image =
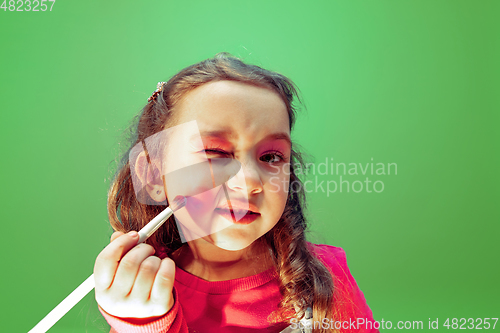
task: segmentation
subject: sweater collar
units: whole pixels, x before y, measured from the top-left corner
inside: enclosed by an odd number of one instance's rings
[[[188,288],[197,290],[197,291],[209,294],[228,294],[234,292],[248,290],[259,287],[273,280],[276,280],[277,276],[275,268],[271,268],[258,274],[242,278],[222,281],[207,281],[189,273],[176,266],[176,271],[175,278],[176,282],[181,284]]]

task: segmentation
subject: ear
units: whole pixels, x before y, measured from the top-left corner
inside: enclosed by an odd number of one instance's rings
[[[141,182],[144,188],[150,197],[152,199],[157,202],[162,202],[166,200],[166,196],[164,184],[162,179],[158,161],[148,159],[144,151],[142,151],[137,158],[135,164],[135,169],[136,175]]]

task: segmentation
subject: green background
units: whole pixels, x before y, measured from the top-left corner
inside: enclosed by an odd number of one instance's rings
[[[114,160],[121,150],[122,133],[156,87],[157,81],[165,81],[180,69],[225,50],[254,64],[286,74],[300,87],[306,109],[300,114],[294,137],[318,164],[332,158],[338,163],[397,163],[397,175],[369,175],[370,181],[384,181],[382,193],[310,193],[309,210],[312,241],[344,247],[352,273],[366,297],[376,320],[405,321],[422,320],[426,329],[428,320],[440,319],[440,329],[445,318],[500,318],[499,215],[500,6],[498,1],[427,0],[261,1],[57,1],[51,12],[0,12],[1,55],[0,60],[1,205],[2,225],[1,324],[3,332],[27,332],[92,272],[95,257],[108,242],[111,231],[107,221],[106,192],[114,170]],[[108,332],[109,328],[98,312],[93,291],[49,331],[54,332]],[[318,175],[320,181],[338,180],[339,175]],[[364,181],[367,176],[357,175],[343,179]]]

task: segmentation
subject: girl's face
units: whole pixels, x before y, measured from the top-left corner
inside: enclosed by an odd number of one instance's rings
[[[239,250],[244,249],[275,226],[282,214],[287,200],[291,146],[288,114],[285,103],[278,94],[269,89],[233,81],[217,81],[202,85],[184,95],[175,107],[174,114],[176,124],[182,124],[195,120],[201,136],[201,141],[186,144],[188,155],[212,159],[220,158],[235,159],[241,164],[240,172],[223,186],[194,197],[190,204],[186,204],[186,209],[193,217],[193,212],[208,221],[209,226],[202,227],[206,232],[201,238],[225,250]],[[240,207],[244,212],[249,211],[245,216],[232,217],[226,200],[227,196],[237,216]],[[171,203],[175,194],[171,193],[167,184],[167,197]],[[169,163],[175,163],[175,156],[167,154]],[[180,210],[176,217],[183,217]]]

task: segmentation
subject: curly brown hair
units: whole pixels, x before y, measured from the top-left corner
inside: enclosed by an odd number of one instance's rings
[[[126,232],[140,229],[166,207],[159,205],[144,205],[135,198],[128,160],[128,153],[132,147],[148,137],[163,130],[174,122],[175,112],[171,111],[184,95],[197,87],[209,82],[224,80],[230,80],[270,89],[278,93],[285,103],[288,112],[290,128],[292,130],[296,116],[295,98],[300,102],[298,90],[294,83],[284,75],[245,63],[227,53],[219,53],[214,57],[185,68],[163,85],[161,91],[151,98],[136,119],[135,124],[131,128],[131,143],[129,151],[125,153],[120,167],[111,185],[108,195],[108,210],[111,226],[116,230]],[[332,318],[334,284],[330,272],[308,247],[305,236],[307,226],[304,211],[306,205],[304,187],[294,171],[294,166],[304,165],[301,153],[293,143],[290,162],[290,184],[295,184],[294,189],[290,188],[285,208],[279,221],[273,228],[257,241],[266,244],[275,266],[282,296],[275,318],[279,318],[283,322],[293,318],[302,319],[308,306],[313,308],[313,320],[318,321],[324,318]],[[174,218],[172,216],[148,241],[158,252],[169,254],[181,247],[182,243]],[[327,331],[322,329],[314,329],[315,332]]]

